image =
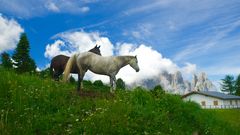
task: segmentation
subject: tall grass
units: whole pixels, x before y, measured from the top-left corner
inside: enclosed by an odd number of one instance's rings
[[[183,102],[179,96],[166,94],[159,92],[150,92],[142,88],[138,88],[128,91],[117,90],[115,94],[111,95],[107,86],[97,86],[87,81],[84,82],[85,91],[95,93],[97,96],[80,96],[75,93],[75,85],[52,81],[51,79],[41,79],[37,76],[25,74],[19,75],[7,70],[0,68],[0,134],[8,135],[9,134],[176,134],[189,135],[195,132],[202,134],[237,134],[239,130],[227,125],[225,122],[216,118],[212,114],[202,110],[197,104],[190,102]]]

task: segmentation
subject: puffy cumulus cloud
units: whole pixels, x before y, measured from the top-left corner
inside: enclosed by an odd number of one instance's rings
[[[70,44],[73,48],[78,50],[79,52],[83,52],[87,51],[95,46],[96,44],[101,45],[101,52],[103,56],[109,56],[113,55],[113,45],[110,40],[106,37],[102,37],[98,32],[93,32],[89,33],[82,31],[77,31],[75,32],[67,32],[59,34],[58,37],[62,38],[65,41]]]
[[[11,50],[15,48],[19,39],[21,33],[25,31],[23,29],[20,25],[20,24],[13,19],[8,19],[4,17],[0,14],[0,34],[1,32],[0,37],[0,53],[4,51]]]
[[[196,64],[186,63],[185,62],[185,66],[181,68],[181,70],[183,73],[190,74],[194,74],[196,71]]]
[[[52,58],[57,55],[61,54],[69,56],[72,54],[68,51],[63,49],[65,48],[63,47],[66,47],[65,43],[61,40],[56,40],[53,44],[49,44],[46,46],[46,50],[44,54],[44,56],[48,58]]]
[[[150,79],[158,77],[161,72],[164,71],[168,71],[169,73],[173,73],[177,71],[178,70],[178,66],[171,61],[170,59],[164,58],[163,57],[160,53],[153,49],[149,46],[143,45],[143,44],[137,47],[136,46],[132,44],[128,44],[124,43],[125,44],[118,45],[119,51],[119,55],[137,55],[139,67],[140,67],[140,72],[136,73],[130,66],[127,66],[120,70],[119,74],[116,76],[122,78],[128,84],[130,84],[143,81],[143,80]]]
[[[180,73],[182,73],[184,78],[187,79],[191,79],[193,74],[195,74],[197,72],[197,68],[196,64],[188,63],[189,62],[185,63],[185,66],[184,66],[178,70],[182,72]]]
[[[60,38],[53,43],[46,46],[45,55],[45,57],[50,58],[51,58],[57,55],[62,54],[70,56],[71,55],[74,53],[79,52],[84,52],[89,50],[95,46],[96,44],[101,45],[101,54],[104,56],[109,56],[113,55],[113,46],[109,39],[106,37],[101,37],[99,33],[97,32],[88,33],[83,31],[77,31],[73,32],[67,32],[61,33],[55,36],[54,38]]]

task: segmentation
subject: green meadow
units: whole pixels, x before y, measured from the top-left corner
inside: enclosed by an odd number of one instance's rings
[[[236,135],[240,133],[239,116],[239,110],[203,110],[196,104],[192,102],[183,102],[180,96],[176,95],[166,94],[159,89],[154,91],[147,90],[140,87],[130,90],[116,90],[115,94],[110,94],[108,86],[94,84],[89,81],[84,81],[84,93],[78,95],[75,89],[77,85],[70,83],[56,82],[48,78],[42,78],[38,75],[24,74],[19,75],[13,71],[0,68],[0,134],[4,135],[33,134],[85,134],[89,135],[98,134],[137,134],[190,135],[194,133],[212,135],[219,135],[223,134]]]
[[[240,109],[216,109],[212,110],[205,110],[212,113],[219,119],[226,122],[228,124],[237,129],[240,129]]]

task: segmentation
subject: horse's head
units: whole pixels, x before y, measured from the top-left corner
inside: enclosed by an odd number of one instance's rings
[[[100,47],[101,46],[96,45],[95,47],[89,50],[89,52],[91,52],[97,54],[101,56]]]
[[[140,70],[138,64],[137,56],[133,56],[133,58],[132,56],[129,62],[129,64],[134,70],[135,68],[136,72],[140,72],[138,71]]]

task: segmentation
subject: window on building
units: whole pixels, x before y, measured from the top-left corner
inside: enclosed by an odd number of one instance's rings
[[[214,106],[218,106],[218,101],[213,101]]]
[[[236,100],[235,99],[235,104],[238,105],[238,101]]]
[[[201,104],[202,106],[206,106],[206,102],[204,101],[202,101]]]
[[[230,100],[230,105],[232,105],[232,100]]]

